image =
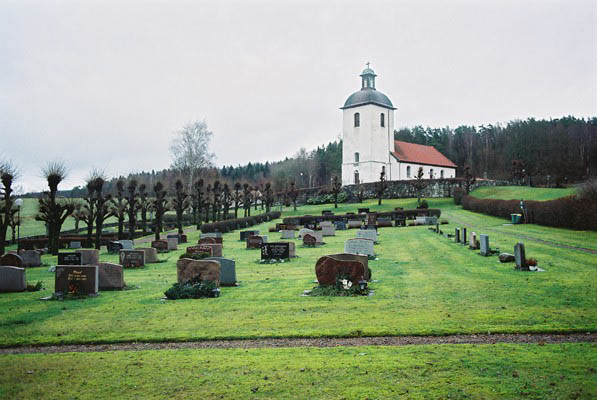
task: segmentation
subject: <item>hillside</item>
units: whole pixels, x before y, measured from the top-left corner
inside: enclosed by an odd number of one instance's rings
[[[518,199],[542,201],[547,201],[576,194],[576,188],[539,188],[523,186],[498,186],[496,187],[481,187],[476,189],[470,193],[473,197],[484,199],[494,199],[509,200]]]

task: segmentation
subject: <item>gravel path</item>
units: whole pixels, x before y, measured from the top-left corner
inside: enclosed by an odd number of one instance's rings
[[[6,348],[0,350],[0,355],[7,354],[55,353],[78,352],[132,351],[147,350],[195,349],[266,348],[311,347],[362,346],[396,346],[434,344],[485,344],[508,343],[536,343],[540,344],[589,342],[593,343],[597,342],[597,332],[591,333],[553,334],[489,334],[467,335],[429,336],[402,336],[380,337],[342,338],[284,338],[240,340],[216,340],[185,342],[139,343],[141,342],[109,344],[67,345]]]

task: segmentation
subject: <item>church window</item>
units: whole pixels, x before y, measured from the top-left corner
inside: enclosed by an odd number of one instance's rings
[[[432,169],[430,169],[429,174],[430,175],[430,179],[433,179],[434,178],[433,173],[434,175],[434,170]]]
[[[354,116],[354,125],[355,127],[359,127],[360,125],[360,115],[359,113],[355,113]]]
[[[359,178],[359,174],[358,170],[355,170],[354,173],[354,182],[355,184],[359,184],[360,183]]]
[[[355,152],[354,157],[354,162],[357,163],[359,162],[359,153],[357,152]]]
[[[385,174],[385,166],[382,166],[382,171],[381,172]]]
[[[440,178],[443,179],[444,177],[444,170],[440,170]]]
[[[411,167],[409,166],[407,166],[406,170],[407,178],[410,178],[411,176]]]
[[[380,123],[381,127],[385,127],[385,115],[386,114],[382,113],[380,115]]]

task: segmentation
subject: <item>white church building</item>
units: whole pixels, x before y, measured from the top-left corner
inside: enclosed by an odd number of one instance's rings
[[[381,171],[386,171],[386,180],[413,180],[422,166],[425,179],[455,178],[457,166],[432,146],[421,145],[394,140],[394,112],[395,108],[389,98],[375,89],[375,79],[376,75],[373,70],[368,67],[361,73],[362,85],[360,90],[349,96],[343,107],[343,140],[342,185],[375,182],[379,181]]]

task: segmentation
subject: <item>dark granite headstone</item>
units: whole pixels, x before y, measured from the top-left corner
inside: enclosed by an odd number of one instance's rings
[[[514,250],[515,261],[516,265],[516,269],[527,271],[529,271],[529,266],[526,261],[526,257],[524,244],[520,242],[515,245]]]
[[[12,266],[0,266],[0,292],[23,292],[26,288],[26,280],[25,269],[23,268]]]
[[[145,252],[142,250],[121,250],[119,254],[120,264],[125,268],[136,268],[141,267],[145,265]]]
[[[254,249],[261,248],[261,246],[264,242],[263,238],[261,236],[253,235],[252,235],[247,237],[246,242],[246,248],[249,249]]]
[[[288,242],[272,242],[268,243],[263,243],[261,247],[261,260],[282,259],[286,259],[290,258],[290,246]]]
[[[489,239],[488,235],[484,234],[480,234],[480,254],[483,256],[489,256],[490,254]]]
[[[99,281],[98,266],[93,266],[57,265],[55,273],[55,292],[59,293],[68,294],[66,293],[83,295],[92,294],[97,294],[99,285]]]
[[[0,266],[11,266],[21,268],[25,265],[24,264],[23,260],[19,255],[11,253],[7,253],[0,257]]]
[[[462,228],[461,231],[461,241],[463,245],[467,245],[467,228]]]
[[[250,236],[255,236],[259,235],[259,230],[249,230],[245,231],[241,231],[240,234],[240,240],[243,241],[247,240]]]
[[[455,228],[455,242],[459,243],[460,241],[460,228]]]
[[[59,253],[58,256],[58,265],[81,265],[82,263],[82,257],[81,253],[77,253],[73,252],[74,253]]]
[[[123,249],[123,245],[118,241],[109,241],[107,244],[107,251],[110,253],[116,253]]]
[[[151,247],[155,248],[158,252],[159,253],[168,252],[168,242],[165,240],[155,240],[151,242]]]

